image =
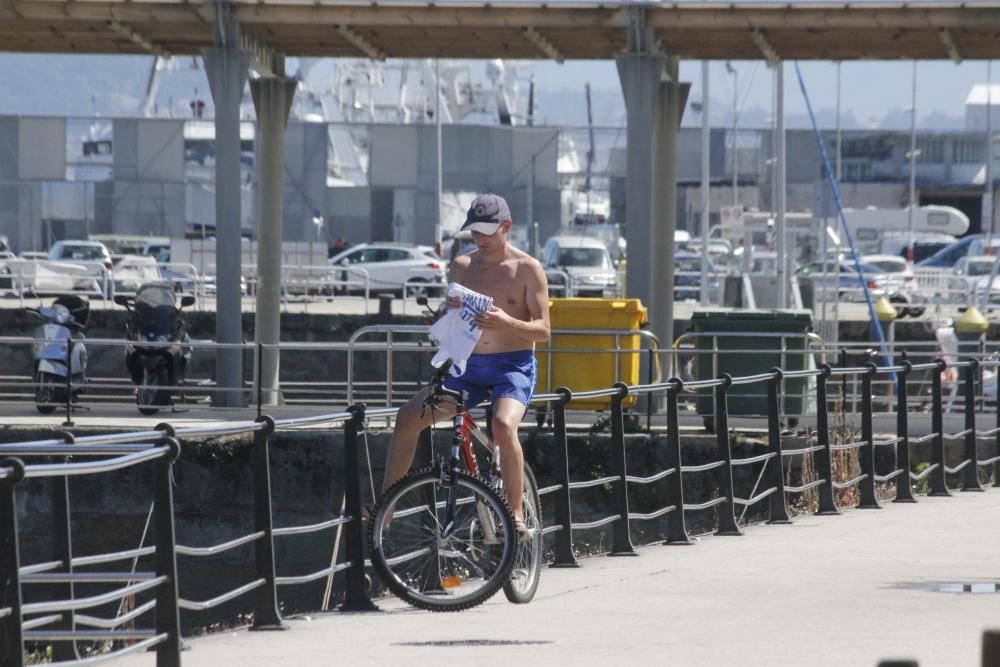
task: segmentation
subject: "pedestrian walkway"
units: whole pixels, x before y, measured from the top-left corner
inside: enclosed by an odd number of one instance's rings
[[[191,640],[182,660],[186,666],[265,665],[276,667],[374,664],[395,665],[466,664],[479,666],[651,664],[689,666],[873,666],[887,657],[911,657],[923,667],[979,666],[982,630],[1000,627],[1000,593],[934,592],[936,583],[984,584],[973,589],[994,590],[1000,581],[1000,489],[991,488],[983,493],[957,492],[950,498],[919,496],[917,505],[886,503],[881,510],[845,510],[841,516],[799,516],[790,525],[750,526],[742,537],[703,537],[690,546],[651,546],[639,549],[639,557],[597,557],[582,559],[580,569],[545,569],[536,599],[526,607],[508,604],[502,594],[476,609],[451,615],[416,611],[394,600],[380,600],[381,613],[321,614],[287,620],[288,632],[249,632],[243,629]],[[154,655],[144,654],[115,663],[132,666],[155,664]]]

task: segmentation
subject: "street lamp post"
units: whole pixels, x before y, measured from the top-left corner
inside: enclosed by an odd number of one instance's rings
[[[910,150],[908,155],[910,163],[909,186],[909,200],[907,224],[908,233],[907,250],[907,260],[912,263],[914,259],[914,225],[913,221],[915,202],[915,170],[916,160],[919,153],[916,148],[916,110],[917,64],[914,60],[912,67],[911,112]]]
[[[725,66],[728,73],[732,74],[734,78],[733,88],[732,131],[732,170],[733,207],[739,207],[738,182],[738,143],[737,139],[739,110],[738,105],[739,90],[738,83],[738,71],[727,61]]]

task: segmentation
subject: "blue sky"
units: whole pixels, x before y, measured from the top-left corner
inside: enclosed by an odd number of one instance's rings
[[[0,53],[0,114],[111,115],[134,112],[143,94],[151,60],[148,56],[69,56]],[[540,112],[554,124],[585,125],[584,83],[590,81],[594,90],[595,123],[601,125],[620,126],[624,109],[614,61],[573,61],[562,65],[545,61],[520,62],[533,70],[539,91]],[[909,128],[911,62],[854,61],[842,64],[842,115],[844,128],[877,127]],[[923,61],[918,64],[918,127],[937,129],[962,127],[965,99],[974,84],[986,81],[986,62],[970,61],[955,65],[948,61]],[[771,106],[771,76],[762,61],[740,61],[733,63],[738,75],[743,103],[741,126],[766,126]],[[835,121],[835,64],[810,61],[801,65],[806,84],[822,127],[832,127]],[[729,124],[733,81],[721,60],[711,63],[710,97],[712,125]],[[791,62],[786,65],[786,114],[789,126],[803,126],[805,109]],[[189,96],[194,87],[199,87],[203,96],[209,94],[203,71],[177,71],[172,76],[183,80],[171,94]],[[701,61],[684,61],[681,65],[682,78],[693,83],[690,100],[701,100]],[[690,112],[685,114],[685,124],[701,122]],[[485,61],[467,61],[485,71]],[[993,79],[1000,83],[1000,67]]]

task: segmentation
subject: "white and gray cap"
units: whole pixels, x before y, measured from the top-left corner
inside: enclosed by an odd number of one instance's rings
[[[511,219],[509,207],[504,198],[491,192],[476,197],[470,206],[467,214],[467,218],[461,229],[475,231],[488,235],[496,233],[502,223]]]

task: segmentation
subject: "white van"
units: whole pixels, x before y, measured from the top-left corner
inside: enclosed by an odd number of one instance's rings
[[[582,297],[618,297],[619,286],[616,268],[604,243],[600,239],[584,236],[561,235],[552,237],[545,244],[542,261],[545,267],[550,270],[549,275],[550,286],[563,283],[565,279],[557,272],[561,271],[569,276],[571,295]],[[557,291],[553,291],[554,296],[565,296]]]

